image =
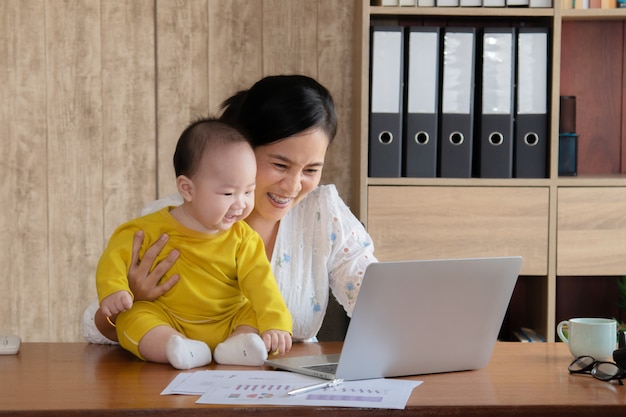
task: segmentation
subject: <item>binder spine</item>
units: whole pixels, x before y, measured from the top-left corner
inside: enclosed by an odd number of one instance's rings
[[[479,149],[479,165],[480,177],[487,178],[512,178],[513,169],[514,111],[515,55],[515,28],[499,28],[495,29],[485,28],[482,35],[481,101]]]
[[[403,63],[404,55],[403,45],[404,39],[402,27],[386,27],[374,26],[371,32],[371,83],[368,167],[370,177],[401,177],[402,137]]]
[[[438,125],[439,88],[440,70],[439,60],[440,52],[440,27],[410,27],[406,29],[405,48],[406,63],[405,72],[405,91],[404,130],[403,175],[407,177],[437,177]]]
[[[517,77],[516,100],[514,176],[520,178],[545,178],[547,174],[548,147],[549,139],[548,114],[549,70],[549,51],[548,28],[519,28],[518,32],[517,57]]]
[[[472,176],[473,135],[474,123],[475,51],[475,28],[447,28],[444,33],[442,86],[441,99],[439,172],[441,177],[468,178]]]

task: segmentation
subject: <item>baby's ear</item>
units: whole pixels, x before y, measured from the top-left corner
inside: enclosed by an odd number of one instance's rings
[[[184,175],[179,175],[176,179],[177,188],[179,193],[187,203],[188,202],[192,201],[194,192],[194,185],[191,179]]]

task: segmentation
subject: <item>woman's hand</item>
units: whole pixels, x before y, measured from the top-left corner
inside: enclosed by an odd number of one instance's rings
[[[144,239],[144,235],[142,231],[138,231],[134,236],[132,256],[131,263],[128,274],[128,282],[135,301],[152,301],[164,294],[168,291],[178,282],[179,278],[178,274],[173,275],[163,283],[159,284],[160,280],[173,265],[179,256],[179,252],[175,249],[170,252],[164,260],[160,261],[152,271],[150,269],[158,255],[160,254],[168,240],[169,236],[164,234],[151,246],[146,251],[142,259],[139,259],[139,252]]]

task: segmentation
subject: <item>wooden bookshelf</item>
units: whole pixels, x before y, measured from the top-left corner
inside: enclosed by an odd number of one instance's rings
[[[608,308],[593,313],[610,317],[614,314],[612,280],[626,273],[626,174],[625,119],[622,115],[626,97],[626,37],[626,9],[563,10],[558,2],[552,8],[416,7],[393,7],[371,6],[369,0],[356,0],[355,7],[354,162],[353,188],[358,204],[354,209],[371,232],[380,260],[512,255],[523,255],[525,260],[505,325],[534,328],[549,341],[554,341],[556,322],[566,316],[589,314],[589,310],[576,294],[598,292]],[[432,178],[368,178],[369,29],[372,24],[460,26],[486,27],[491,25],[542,26],[550,29],[549,120],[550,141],[547,177],[538,179]],[[560,94],[577,96],[578,177],[558,177],[558,131]]]

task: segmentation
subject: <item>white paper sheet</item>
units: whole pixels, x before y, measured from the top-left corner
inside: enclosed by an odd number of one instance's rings
[[[319,379],[289,372],[277,371],[206,371],[201,371],[181,373],[162,391],[162,395],[180,394],[187,395],[201,395],[196,403],[205,404],[257,405],[282,405],[325,406],[404,409],[413,389],[423,382],[395,379],[375,379],[345,382],[337,387],[322,389],[295,396],[288,396],[287,391],[324,381]]]

